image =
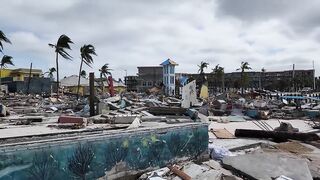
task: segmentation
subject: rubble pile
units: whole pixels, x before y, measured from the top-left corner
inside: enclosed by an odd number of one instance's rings
[[[188,83],[183,90],[187,92],[180,97],[165,96],[159,92],[146,94],[140,93],[121,93],[114,96],[104,95],[95,95],[94,100],[94,116],[90,116],[90,103],[88,97],[80,97],[65,95],[46,97],[38,95],[9,94],[3,97],[0,108],[1,124],[1,129],[23,129],[18,133],[7,137],[18,137],[29,136],[36,133],[45,134],[92,132],[122,129],[133,131],[139,128],[143,128],[147,125],[155,128],[163,124],[175,126],[187,123],[208,123],[208,151],[194,159],[175,159],[164,167],[148,169],[139,179],[157,180],[162,179],[275,179],[301,179],[305,180],[320,178],[320,140],[319,136],[320,116],[318,101],[314,102],[297,102],[276,98],[268,98],[255,94],[255,96],[243,96],[233,93],[218,93],[207,98],[197,98],[194,91],[186,91],[192,87]],[[299,166],[299,170],[293,170],[290,166]],[[27,133],[27,129],[35,128]]]

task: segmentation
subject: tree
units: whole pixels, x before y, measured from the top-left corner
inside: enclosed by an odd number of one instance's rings
[[[240,69],[241,73],[241,79],[240,83],[241,87],[241,94],[243,94],[243,91],[244,81],[245,80],[244,77],[245,79],[244,74],[245,70],[249,70],[252,69],[249,65],[249,63],[247,62],[243,62],[242,60],[240,68],[236,69],[238,72]]]
[[[72,56],[65,50],[71,50],[70,44],[72,44],[73,43],[69,37],[63,34],[63,35],[60,36],[56,44],[47,44],[51,47],[54,48],[56,55],[56,64],[57,82],[57,94],[59,97],[59,70],[58,55],[62,56],[64,59],[71,60],[72,58]]]
[[[201,62],[199,66],[198,64],[199,69],[198,72],[200,75],[199,83],[198,81],[197,84],[200,89],[201,87],[201,85],[205,82],[204,69],[208,67],[209,65],[209,63],[202,61]]]
[[[0,52],[3,53],[3,46],[2,42],[5,42],[11,44],[11,42],[1,30],[0,31]]]
[[[57,71],[56,70],[53,66],[52,68],[48,68],[50,69],[42,75],[48,74],[48,77],[51,79],[53,79],[53,73]]]
[[[221,86],[224,92],[224,68],[218,65],[220,64],[217,64],[213,70],[212,68],[212,72],[216,77],[217,79],[221,80]]]
[[[85,70],[82,70],[80,74],[81,77],[86,78],[87,76],[87,74]]]
[[[14,66],[13,62],[12,61],[13,58],[11,56],[5,55],[4,55],[1,60],[0,65],[0,86],[1,84],[2,74],[1,74],[4,67],[7,67],[7,65],[11,65]]]
[[[204,74],[204,69],[208,67],[209,65],[209,63],[202,61],[201,62],[199,66],[198,64],[199,70],[198,71],[200,75],[203,74]]]
[[[107,79],[108,75],[112,76],[110,75],[112,75],[110,71],[113,69],[109,69],[109,64],[107,63],[105,64],[100,68],[102,69],[99,69],[100,73],[101,85],[102,92],[104,92],[104,88],[103,77]],[[108,83],[108,80],[107,81]],[[108,85],[109,87],[109,84]]]
[[[91,67],[92,62],[93,64],[93,59],[92,55],[97,55],[95,51],[95,49],[93,45],[89,44],[90,45],[85,45],[80,48],[81,57],[81,61],[80,65],[78,81],[77,96],[79,97],[80,82],[80,78],[81,76],[83,63],[84,63],[88,66]]]

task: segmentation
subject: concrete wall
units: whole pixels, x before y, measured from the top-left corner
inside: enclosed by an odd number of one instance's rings
[[[95,179],[106,175],[109,176],[113,173],[135,170],[143,170],[149,167],[165,166],[168,162],[174,162],[176,158],[183,157],[194,157],[206,151],[208,146],[208,126],[205,124],[187,124],[178,126],[154,129],[143,130],[119,131],[110,133],[107,135],[98,135],[94,137],[85,137],[77,139],[44,142],[36,144],[9,146],[3,146],[0,149],[1,154],[0,159],[0,179],[72,179],[76,178],[87,179]],[[123,166],[118,167],[119,163]]]
[[[50,93],[51,91],[51,82],[50,78],[32,78],[30,82],[29,91],[29,93],[37,94],[46,93]],[[9,92],[21,92],[25,93],[27,92],[28,84],[28,78],[25,78],[25,81],[11,81],[11,82],[6,80],[3,84],[7,84]]]

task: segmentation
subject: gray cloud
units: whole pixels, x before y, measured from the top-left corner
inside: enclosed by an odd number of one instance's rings
[[[93,44],[96,48],[98,56],[94,60],[93,68],[84,67],[88,71],[94,71],[98,73],[98,69],[105,63],[109,63],[116,77],[121,77],[125,75],[125,68],[129,74],[136,74],[137,66],[150,65],[157,65],[167,58],[171,58],[179,63],[178,72],[197,72],[197,64],[204,60],[208,61],[211,67],[207,69],[208,73],[217,63],[224,66],[227,71],[234,71],[244,59],[249,61],[254,70],[259,70],[263,67],[272,70],[288,68],[295,62],[300,68],[309,68],[309,62],[319,54],[319,6],[316,0],[305,3],[299,0],[202,0],[196,1],[188,0],[184,1],[178,0],[111,0],[107,1],[99,0],[61,0],[55,1],[27,0],[4,0],[5,7],[0,12],[1,29],[7,34],[13,43],[5,46],[5,52],[15,57],[16,66],[28,66],[30,61],[34,62],[35,66],[45,70],[54,65],[54,51],[48,47],[47,43],[54,43],[61,34],[67,34],[75,43],[72,47],[71,55],[75,58],[71,61],[61,60],[61,69],[62,76],[78,73],[79,59],[79,48],[84,44]]]

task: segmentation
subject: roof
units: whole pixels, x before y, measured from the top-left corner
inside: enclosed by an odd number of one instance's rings
[[[139,66],[137,67],[138,69],[143,68],[164,68],[161,66]]]
[[[71,76],[64,78],[59,82],[61,82],[61,86],[67,86],[65,87],[72,86],[77,86],[78,84],[78,79],[79,77],[76,75],[71,75]],[[80,84],[82,86],[89,86],[89,80],[86,78],[80,77]]]
[[[165,65],[170,65],[168,64],[173,65],[179,65],[177,63],[169,59],[167,59],[167,60],[161,63],[160,65],[164,66]]]
[[[96,78],[94,84],[96,86],[100,86],[102,81],[103,81],[105,86],[107,86],[107,79],[105,78]],[[121,81],[116,81],[114,78],[113,80],[113,86],[116,87],[126,87],[126,85]]]
[[[30,70],[31,69],[23,68],[19,68],[17,69],[12,69],[12,72],[30,72]],[[31,72],[34,72],[32,73],[36,72],[40,73],[43,71],[40,69],[32,69]]]

